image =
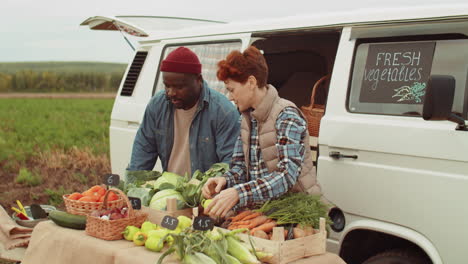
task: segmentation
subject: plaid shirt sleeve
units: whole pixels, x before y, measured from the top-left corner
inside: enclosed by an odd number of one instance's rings
[[[247,177],[245,161],[242,144],[241,136],[239,135],[235,144],[234,151],[232,157],[232,163],[231,161],[232,166],[228,172],[223,175],[226,179],[226,188],[230,188],[237,184],[247,181],[246,177]]]
[[[299,114],[295,108],[291,107],[287,107],[280,113],[276,122],[277,140],[276,144],[279,156],[279,161],[277,165],[277,169],[271,173],[267,173],[258,178],[251,181],[235,185],[234,188],[239,192],[239,202],[235,207],[236,210],[242,207],[254,205],[258,203],[263,203],[270,199],[278,197],[287,192],[296,182],[301,170],[301,165],[304,159],[305,150],[303,136],[307,128],[306,122]]]

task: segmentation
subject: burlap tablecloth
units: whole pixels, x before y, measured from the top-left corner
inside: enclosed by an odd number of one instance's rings
[[[0,260],[17,261],[21,259],[25,252],[25,248],[28,244],[30,239],[31,234],[33,230],[32,228],[23,227],[16,224],[10,217],[1,205],[0,207]]]
[[[3,246],[5,245],[0,244],[0,259],[0,263],[4,263],[1,260],[5,260],[11,262],[17,262],[21,261],[25,253],[26,249],[27,248],[21,247],[15,248],[8,250]]]
[[[93,263],[106,264],[155,264],[161,253],[152,252],[142,247],[137,247],[132,243],[124,240],[112,241],[108,241],[102,240],[86,235],[84,231],[69,229],[60,227],[48,220],[37,225],[34,229],[29,246],[22,261],[23,264],[41,264],[45,263],[52,264],[89,264]],[[345,264],[345,262],[335,254],[327,253],[326,254],[312,257],[294,262],[294,264],[303,264],[307,263],[320,264]],[[164,263],[176,264],[180,262],[167,258]]]
[[[23,247],[27,246],[33,229],[21,226],[15,223],[10,217],[1,205],[0,208],[0,244],[7,250],[13,249],[19,247]]]

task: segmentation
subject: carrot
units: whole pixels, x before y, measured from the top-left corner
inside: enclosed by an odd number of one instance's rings
[[[267,216],[263,215],[259,216],[251,220],[251,222],[249,224],[249,229],[251,229],[261,225],[265,223],[269,218]]]
[[[266,239],[268,240],[269,238],[268,236],[264,231],[260,230],[256,230],[253,234],[253,236],[261,238]]]
[[[234,226],[233,229],[230,230],[239,229],[248,228],[248,225],[236,225],[238,226]]]
[[[257,217],[263,214],[261,213],[257,212],[253,212],[255,213],[250,214],[243,218],[242,217],[242,221],[244,221],[252,219]]]
[[[277,225],[275,221],[271,221],[263,224],[259,226],[254,228],[250,231],[252,235],[255,231],[260,230],[261,230],[267,233],[273,230],[273,228]]]
[[[246,220],[236,221],[238,222],[233,222],[234,224],[241,225],[253,225],[251,228],[255,227],[264,223],[270,219],[264,215],[260,215],[252,219]]]
[[[297,238],[305,237],[306,235],[306,234],[305,230],[297,227],[295,228],[293,228],[293,232],[295,240]]]
[[[251,220],[244,220],[246,221],[242,220],[240,221],[233,222],[233,224],[240,225],[247,225],[251,223]]]
[[[246,210],[231,218],[231,221],[234,222],[242,220],[242,218],[246,217],[248,215],[252,214],[253,212],[249,210]]]
[[[305,236],[313,235],[315,233],[313,228],[312,225],[303,225],[299,224],[298,223],[297,228],[301,228],[305,232]]]

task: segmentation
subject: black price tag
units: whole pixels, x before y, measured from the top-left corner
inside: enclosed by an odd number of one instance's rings
[[[179,221],[178,220],[178,219],[168,215],[167,215],[162,219],[161,226],[166,228],[172,230],[176,229],[177,226]]]
[[[211,230],[214,228],[214,219],[211,218],[206,216],[198,216],[197,218],[196,216],[193,222],[193,228],[196,230],[204,231]]]
[[[136,197],[128,197],[133,209],[137,209],[135,210],[141,209],[141,199]]]
[[[115,174],[106,174],[104,177],[104,184],[110,186],[118,186],[120,181],[120,179],[119,175]]]

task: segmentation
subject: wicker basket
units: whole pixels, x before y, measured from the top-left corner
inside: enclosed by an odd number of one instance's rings
[[[63,195],[63,199],[68,213],[78,215],[89,215],[92,211],[99,210],[102,206],[103,202],[87,202],[69,199],[68,198],[68,193],[67,195]],[[108,202],[108,207],[112,209],[113,208],[119,208],[123,206],[125,202],[124,202],[123,198],[119,196],[118,200]]]
[[[312,90],[311,99],[310,105],[306,106],[302,106],[301,109],[304,115],[307,120],[309,133],[310,136],[318,137],[320,126],[320,120],[324,114],[324,110],[325,106],[323,105],[315,104],[315,99],[316,93],[319,87],[325,87],[325,83],[330,79],[330,75],[326,75],[319,79],[314,85]]]
[[[137,227],[141,227],[142,223],[147,219],[148,214],[139,210],[133,210],[132,206],[127,197],[123,192],[117,189],[111,189],[106,192],[104,200],[101,210],[105,209],[109,209],[107,202],[107,197],[110,192],[114,192],[118,195],[124,199],[128,208],[128,217],[116,220],[105,220],[98,217],[87,215],[86,233],[91,236],[105,240],[118,240],[123,238],[123,232],[127,226],[132,225]]]

